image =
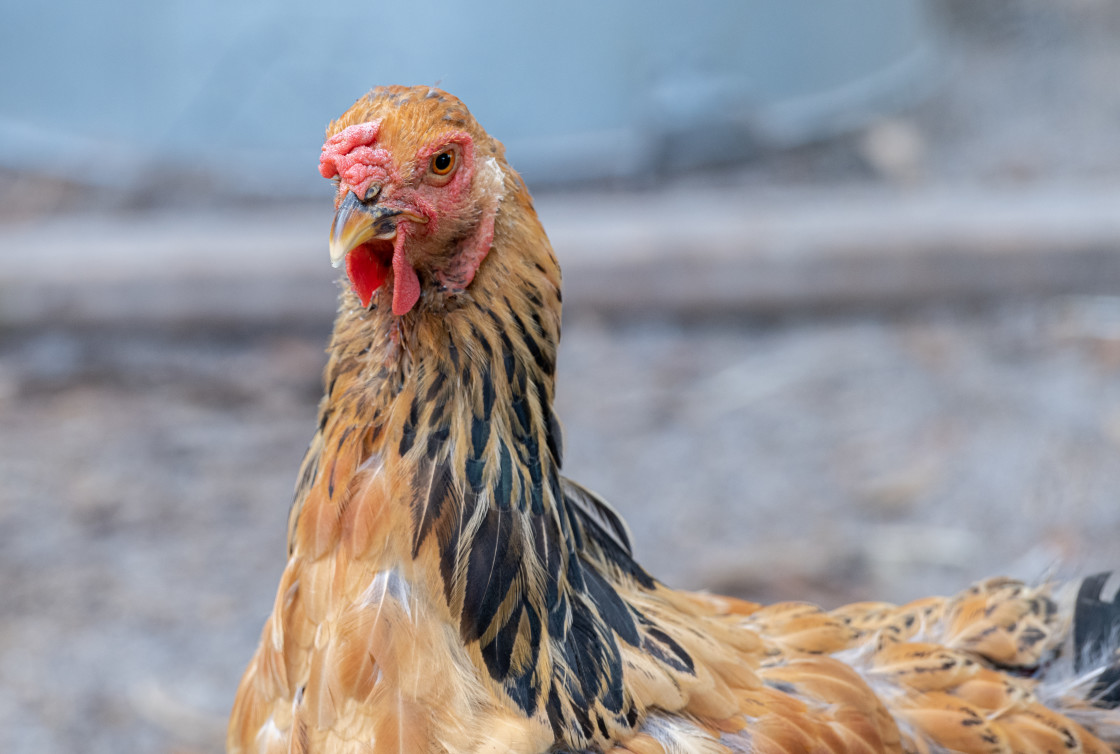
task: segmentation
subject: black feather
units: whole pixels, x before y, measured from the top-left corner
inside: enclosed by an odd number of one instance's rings
[[[419,413],[419,405],[415,395],[411,403],[408,417],[402,428],[402,436],[399,447],[399,455],[404,456],[411,448],[415,439]]]
[[[354,429],[354,426],[349,426],[343,431],[338,440],[336,444],[336,452],[340,451],[343,445]]]
[[[466,473],[471,489],[476,493],[480,492],[483,488],[483,483],[482,478],[485,467],[485,462],[479,459],[471,458],[466,459]]]
[[[439,397],[445,383],[446,377],[445,373],[441,371],[437,371],[429,388],[426,394],[425,400],[429,403],[434,403]]]
[[[536,677],[536,670],[535,663],[531,662],[513,680],[512,684],[508,685],[507,689],[512,699],[519,705],[526,715],[530,717],[534,715],[536,711],[538,694],[540,682]],[[538,655],[541,641],[541,621],[535,610],[530,607],[526,606],[523,613],[526,619],[529,629],[529,641],[533,659]]]
[[[434,458],[437,454],[446,444],[450,434],[449,427],[445,425],[432,428],[428,435],[426,450],[426,454],[428,458]]]
[[[534,547],[538,562],[545,570],[546,584],[545,600],[548,606],[554,606],[559,596],[561,559],[560,544],[561,540],[556,519],[551,515],[544,513],[532,514],[531,527]]]
[[[486,368],[482,376],[482,390],[483,408],[482,419],[489,421],[492,411],[495,399],[495,389],[490,368]]]
[[[554,684],[550,689],[546,705],[546,711],[554,737],[558,740],[564,739],[565,729],[564,723],[566,719],[557,688]]]
[[[519,436],[524,436],[529,433],[530,425],[530,417],[528,407],[523,394],[517,394],[512,401],[512,407],[514,414],[517,419],[519,427],[514,428]]]
[[[414,538],[412,553],[415,558],[434,524],[443,515],[445,507],[449,504],[454,506],[457,500],[457,495],[454,476],[448,462],[444,460],[434,464],[431,460],[426,459],[417,466],[414,484],[417,496],[413,501],[412,508]]]
[[[1090,693],[1089,701],[1098,706],[1111,709],[1120,708],[1120,627],[1120,596],[1114,594],[1110,600],[1102,599],[1102,590],[1113,574],[1106,572],[1087,577],[1083,580],[1078,593],[1074,615],[1073,635],[1074,647],[1074,669],[1079,674],[1090,667],[1108,663],[1107,667],[1098,677]]]
[[[550,406],[546,414],[548,418],[548,425],[547,440],[549,449],[554,459],[556,468],[562,467],[563,445],[563,435],[562,426],[555,412]]]
[[[447,528],[440,540],[440,570],[444,588],[446,602],[451,603],[456,574],[456,568],[459,561],[458,547],[462,532],[463,521],[460,515],[455,525]],[[467,498],[473,497],[474,493],[467,493],[464,497],[464,505],[468,502]]]
[[[547,375],[551,376],[554,371],[554,366],[551,361],[545,355],[538,342],[521,319],[511,307],[510,314],[516,325],[519,331],[520,338],[534,360],[539,369]]]
[[[513,584],[519,570],[520,548],[512,539],[514,517],[511,513],[489,509],[484,516],[469,549],[463,607],[460,626],[461,634],[465,640],[472,641],[481,637],[495,617],[500,605]]]
[[[488,357],[492,355],[492,348],[489,342],[482,334],[477,327],[472,322],[471,327],[471,332],[474,340],[483,350],[486,356]]]
[[[500,335],[502,343],[502,358],[507,380],[512,384],[515,364],[513,352],[513,346],[508,336],[503,331]]]
[[[635,646],[639,644],[640,637],[632,616],[628,607],[612,586],[606,582],[600,574],[592,567],[584,567],[583,571],[588,593],[598,609],[599,613],[608,625],[626,642]]]
[[[504,510],[509,510],[511,506],[512,488],[513,462],[507,445],[503,439],[500,443],[498,483],[494,491],[494,501],[498,508]]]
[[[496,680],[504,680],[509,674],[512,658],[512,653],[523,611],[522,609],[516,609],[497,633],[491,642],[481,647],[482,655],[492,678]]]
[[[695,669],[691,656],[674,640],[647,618],[639,612],[635,612],[635,618],[643,628],[644,637],[642,643],[642,649],[667,665],[683,672],[694,673]]]
[[[570,618],[569,601],[566,594],[561,593],[555,603],[551,606],[548,616],[548,629],[550,634],[553,638],[562,637],[567,633],[570,623]]]
[[[471,428],[472,454],[474,458],[481,458],[485,450],[490,431],[490,425],[488,417],[484,417],[474,416],[472,420]]]

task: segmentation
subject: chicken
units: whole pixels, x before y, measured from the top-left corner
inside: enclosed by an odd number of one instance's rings
[[[1004,578],[983,582],[951,598],[929,598],[901,606],[867,602],[830,610],[795,602],[768,606],[668,588],[635,561],[626,524],[602,498],[560,474],[563,442],[552,404],[561,308],[560,271],[529,194],[498,142],[486,134],[459,100],[435,88],[376,88],[330,125],[319,169],[338,186],[329,256],[348,276],[330,346],[317,428],[302,466],[289,519],[289,553],[272,612],[235,698],[227,741],[229,752],[783,752],[1109,752],[1120,743],[1120,669],[1115,654],[1120,604],[1110,600],[1104,575],[1076,584],[1031,586]]]

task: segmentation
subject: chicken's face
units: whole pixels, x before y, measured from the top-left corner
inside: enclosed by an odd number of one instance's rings
[[[392,288],[392,313],[400,317],[414,308],[427,287],[436,292],[461,291],[469,285],[492,244],[495,214],[502,197],[504,181],[502,146],[483,132],[458,100],[435,89],[394,87],[375,90],[330,126],[320,161],[320,174],[337,182],[336,213],[330,235],[330,257],[336,267],[345,262],[351,285],[363,305],[368,307],[375,292],[383,286]]]

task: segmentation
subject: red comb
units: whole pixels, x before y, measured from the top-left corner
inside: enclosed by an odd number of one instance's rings
[[[352,125],[329,138],[322,148],[319,170],[325,179],[336,177],[359,197],[365,197],[371,182],[385,183],[394,171],[390,155],[386,150],[373,148],[378,136],[380,120]]]

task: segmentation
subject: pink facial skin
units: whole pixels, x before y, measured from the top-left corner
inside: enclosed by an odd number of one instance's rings
[[[473,139],[464,131],[449,132],[418,151],[415,162],[419,169],[425,169],[433,155],[453,144],[458,144],[460,164],[452,179],[444,185],[419,184],[414,187],[401,187],[400,175],[387,149],[375,147],[381,121],[351,125],[324,143],[320,160],[320,172],[324,177],[340,179],[340,197],[350,190],[363,199],[374,183],[386,188],[385,206],[408,210],[427,218],[428,223],[415,227],[407,219],[399,222],[390,262],[385,253],[363,244],[350,251],[346,261],[348,277],[363,306],[368,306],[374,293],[385,283],[391,265],[394,280],[392,307],[393,315],[402,316],[414,307],[421,293],[418,275],[405,254],[409,237],[419,232],[426,235],[436,232],[442,219],[463,216],[473,211],[469,200],[474,154]],[[496,204],[484,208],[477,230],[462,243],[450,265],[434,273],[445,290],[462,291],[469,285],[492,244]]]
[[[473,140],[467,132],[454,131],[443,135],[440,140],[426,146],[417,153],[417,165],[426,165],[433,156],[451,144],[457,144],[460,149],[461,166],[453,180],[441,187],[421,186],[410,199],[430,220],[429,231],[434,232],[437,227],[438,219],[466,211],[470,205],[468,196],[475,165]],[[446,268],[435,272],[436,277],[445,288],[452,291],[462,291],[470,284],[492,244],[496,206],[484,207],[476,232],[463,241],[452,263]]]

